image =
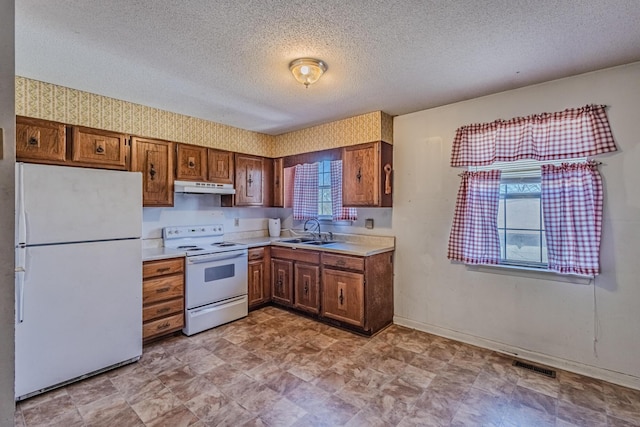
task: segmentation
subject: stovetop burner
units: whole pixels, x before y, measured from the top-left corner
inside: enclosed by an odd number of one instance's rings
[[[198,256],[213,253],[247,249],[247,245],[224,241],[224,232],[221,224],[212,224],[214,225],[194,226],[183,226],[165,227],[163,230],[163,243],[165,247],[172,248],[183,251],[189,256]]]

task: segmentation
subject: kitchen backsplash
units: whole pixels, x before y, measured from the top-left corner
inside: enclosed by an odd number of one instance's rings
[[[146,246],[161,246],[162,227],[183,225],[223,224],[226,233],[238,233],[261,232],[268,235],[268,218],[280,217],[283,229],[291,228],[301,230],[305,221],[294,221],[292,209],[288,208],[234,208],[220,207],[220,195],[211,195],[175,194],[174,207],[160,208],[143,208],[143,219],[142,238],[146,240]],[[331,224],[323,222],[321,226],[322,231],[329,231],[350,234],[379,235],[391,235],[392,208],[358,208],[358,221]],[[374,220],[374,229],[365,229],[365,221],[368,217]]]

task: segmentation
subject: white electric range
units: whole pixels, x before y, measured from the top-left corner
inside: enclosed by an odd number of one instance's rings
[[[247,296],[248,282],[248,246],[224,241],[224,230],[221,224],[213,225],[183,226],[164,227],[163,232],[163,241],[166,248],[186,251],[185,288],[185,304],[186,308],[184,334],[190,335],[248,316],[248,300]]]

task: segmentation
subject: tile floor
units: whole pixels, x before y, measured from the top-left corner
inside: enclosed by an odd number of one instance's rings
[[[245,319],[190,337],[176,336],[146,346],[139,362],[19,403],[15,415],[16,426],[242,426],[618,426],[640,426],[640,392],[563,371],[554,379],[513,367],[511,358],[490,351],[398,326],[391,326],[373,338],[364,338],[273,307],[252,312]]]

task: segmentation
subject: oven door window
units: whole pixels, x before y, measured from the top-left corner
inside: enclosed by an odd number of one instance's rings
[[[209,267],[204,269],[204,278],[205,282],[209,282],[235,277],[235,263],[218,266]]]

